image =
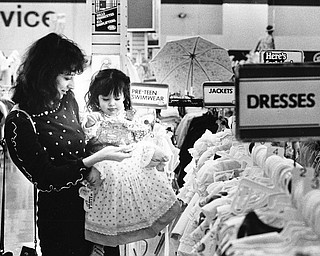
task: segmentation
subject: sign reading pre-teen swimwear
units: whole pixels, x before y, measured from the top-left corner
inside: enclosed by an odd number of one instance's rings
[[[207,107],[234,107],[235,101],[235,89],[234,84],[235,83],[231,82],[208,81],[203,83],[203,90],[204,106]]]
[[[142,106],[150,108],[162,109],[167,108],[168,104],[169,93],[168,86],[167,84],[144,83],[132,83],[130,89],[132,105],[135,106]]]
[[[304,55],[303,51],[295,50],[264,50],[259,52],[260,59],[260,63],[284,63],[288,62],[293,63],[300,62],[304,62]]]
[[[320,139],[320,63],[284,63],[282,64],[248,64],[240,66],[236,81],[236,135],[240,140],[249,141],[259,141],[290,140],[295,141],[307,139]]]

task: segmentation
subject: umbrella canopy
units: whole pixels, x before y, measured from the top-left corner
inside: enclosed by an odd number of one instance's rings
[[[212,43],[200,37],[192,37],[185,39],[167,42],[164,46],[151,61],[150,64],[156,78],[157,82],[167,84],[169,85],[169,90],[170,94],[175,93],[179,93],[183,96],[186,94],[190,94],[198,98],[203,98],[203,91],[202,84],[206,81],[230,81],[233,75],[230,58],[226,49]]]

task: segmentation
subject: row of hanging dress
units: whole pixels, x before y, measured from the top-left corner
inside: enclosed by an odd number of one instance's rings
[[[187,132],[184,132],[183,141],[179,147],[180,148],[179,157],[180,162],[175,171],[177,178],[177,182],[180,188],[184,183],[184,177],[186,174],[184,170],[187,165],[191,162],[192,158],[188,150],[193,147],[194,143],[201,137],[206,130],[213,132],[211,133],[216,133],[219,127],[217,123],[218,117],[218,112],[212,112],[207,110],[206,112],[199,115],[193,115],[191,119],[184,119],[191,121],[184,124],[187,125]],[[182,125],[177,126],[178,132],[175,133],[180,135],[179,130]]]
[[[300,164],[288,157],[273,154],[271,145],[267,145],[239,142],[227,131],[214,134],[206,131],[190,150],[193,154],[191,163],[186,167],[185,183],[177,196],[187,204],[187,206],[172,231],[172,237],[179,242],[177,256],[195,256],[199,255],[212,256],[265,256],[269,255],[308,256],[320,255],[320,190],[309,187],[303,178],[305,170]],[[298,179],[293,180],[294,174],[298,169],[301,174]],[[219,158],[215,158],[218,154]]]

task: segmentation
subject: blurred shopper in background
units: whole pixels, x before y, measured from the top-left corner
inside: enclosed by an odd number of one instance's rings
[[[266,34],[264,37],[260,38],[257,45],[255,49],[255,52],[258,52],[262,50],[270,50],[275,49],[275,45],[273,33],[274,31],[274,29],[272,25],[268,25],[266,28]]]

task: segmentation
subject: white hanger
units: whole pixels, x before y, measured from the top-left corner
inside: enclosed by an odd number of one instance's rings
[[[243,213],[250,208],[248,208],[250,200],[254,196],[259,194],[264,196],[262,200],[264,200],[266,196],[268,196],[276,193],[277,194],[282,191],[280,191],[273,187],[268,187],[264,185],[254,181],[247,178],[242,178],[239,183],[238,188],[238,190],[235,196],[231,205],[231,211],[235,214],[243,214]]]

